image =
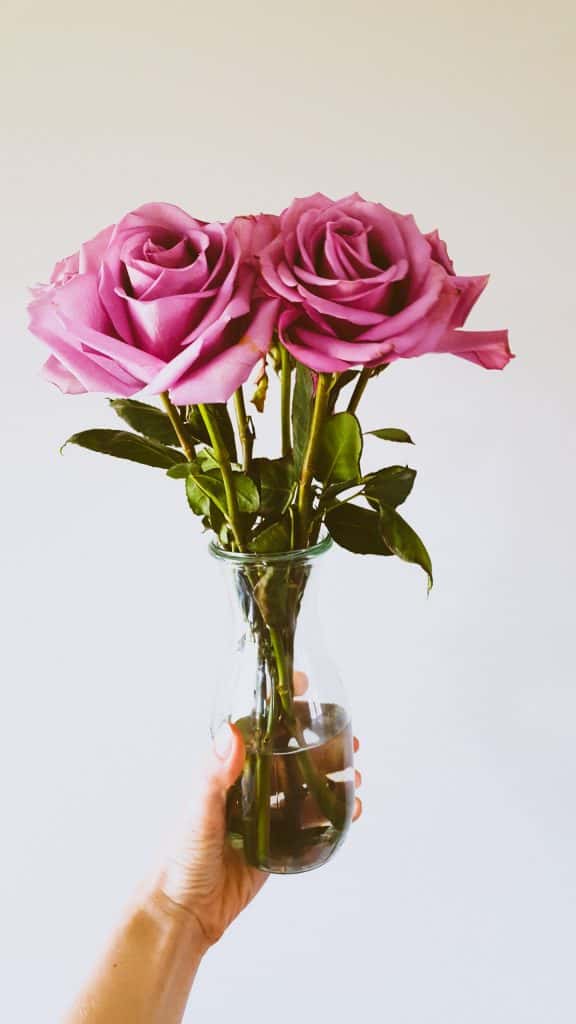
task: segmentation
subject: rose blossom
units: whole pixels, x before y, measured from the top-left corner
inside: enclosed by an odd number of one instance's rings
[[[240,218],[227,225],[198,221],[174,205],[157,203],[138,208],[82,246],[79,252],[56,265],[49,285],[36,288],[30,307],[30,329],[53,351],[44,368],[46,376],[68,394],[98,390],[114,396],[128,396],[143,391],[152,395],[168,390],[176,404],[226,401],[269,349],[279,302],[258,292],[254,245],[263,246],[275,235],[277,217]]]
[[[438,232],[422,235],[412,216],[398,214],[377,203],[365,201],[357,193],[334,202],[320,193],[294,201],[281,216],[280,231],[261,254],[261,270],[268,292],[281,298],[284,307],[279,320],[279,334],[286,347],[296,359],[318,372],[342,371],[357,364],[369,367],[431,352],[451,352],[490,369],[502,369],[512,357],[506,331],[459,331],[489,278],[457,276]]]

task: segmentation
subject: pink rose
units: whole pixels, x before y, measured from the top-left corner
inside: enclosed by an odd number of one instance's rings
[[[317,371],[341,371],[356,365],[373,367],[396,360],[434,352],[450,352],[490,369],[502,369],[512,357],[506,331],[458,331],[487,283],[488,277],[457,277],[445,247],[436,232],[423,236],[412,217],[398,214],[379,204],[365,201],[357,193],[334,202],[320,193],[294,202],[281,216],[280,231],[261,254],[261,270],[269,294],[280,297],[284,307],[279,320],[279,334],[285,346],[297,360]]]
[[[30,329],[53,351],[44,369],[49,379],[69,394],[95,390],[116,396],[129,396],[139,392],[155,394],[168,390],[176,404],[226,401],[270,347],[279,302],[256,291],[257,273],[253,249],[255,239],[260,245],[269,242],[276,230],[276,218],[242,218],[227,225],[198,221],[174,205],[157,203],[142,206],[83,245],[78,253],[56,265],[49,285],[36,289],[30,307]]]

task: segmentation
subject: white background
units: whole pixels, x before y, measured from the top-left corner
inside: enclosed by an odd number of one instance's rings
[[[295,194],[359,192],[415,216],[424,231],[439,226],[460,272],[494,274],[470,326],[509,329],[517,360],[501,375],[447,356],[397,364],[373,386],[361,409],[365,427],[404,426],[418,442],[408,455],[420,474],[406,511],[434,555],[437,585],[427,601],[422,573],[399,562],[332,554],[326,571],[322,616],[353,703],[364,777],[365,815],[333,864],[307,876],[273,880],[200,969],[187,1020],[357,1020],[414,1024],[569,1024],[575,1017],[574,628],[574,391],[574,15],[568,3],[302,3],[74,3],[56,0],[50,4],[13,3],[4,22],[0,70],[2,105],[2,587],[1,843],[2,973],[0,1016],[13,1024],[55,1021],[80,983],[125,900],[150,863],[194,786],[194,771],[206,743],[212,653],[220,644],[221,584],[179,487],[156,471],[57,446],[73,431],[113,423],[103,397],[65,398],[38,378],[43,347],[25,333],[25,286],[48,277],[53,262],[130,208],[150,199],[177,202],[199,217],[224,219],[235,213],[281,209]]]

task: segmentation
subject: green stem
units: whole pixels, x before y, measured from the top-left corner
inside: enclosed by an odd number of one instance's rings
[[[369,368],[365,368],[361,371],[351,396],[346,410],[350,413],[355,413],[368,383],[373,371]]]
[[[293,688],[293,642],[287,648],[283,641],[280,630],[273,627],[268,628],[276,669],[277,686],[285,725],[298,744],[299,748],[297,759],[298,766],[302,779],[309,789],[321,810],[337,829],[343,827],[343,811],[327,783],[314,764],[306,746],[306,740],[300,723],[295,712]]]
[[[292,668],[292,657],[288,658],[288,654],[285,649],[280,632],[277,628],[270,626],[268,630],[276,667],[278,692],[283,710],[288,716],[293,717],[292,696],[293,673]]]
[[[208,405],[199,404],[198,409],[208,432],[215,457],[221,471],[228,511],[228,518],[236,546],[239,551],[243,551],[243,541],[236,495],[233,482],[230,458],[217,423],[212,417]]]
[[[256,757],[254,768],[254,783],[255,791],[254,796],[256,807],[256,864],[261,867],[266,867],[269,861],[270,833],[270,805],[271,783],[271,754],[258,753]]]
[[[161,392],[160,399],[165,411],[169,418],[175,433],[182,448],[189,462],[195,461],[195,448],[188,440],[185,435],[183,428],[183,424],[178,410],[171,401],[168,392]]]
[[[254,438],[247,415],[242,386],[240,386],[234,393],[233,399],[241,448],[242,448],[243,458],[242,466],[245,473],[249,472],[252,456]]]
[[[290,455],[292,448],[290,418],[291,390],[291,366],[289,354],[282,344],[280,347],[281,367],[280,371],[281,393],[281,419],[282,441],[282,455],[285,457]]]
[[[301,471],[297,499],[297,537],[300,548],[307,547],[311,506],[311,486],[320,434],[327,410],[330,388],[332,379],[330,374],[320,373],[318,376],[311,425]]]

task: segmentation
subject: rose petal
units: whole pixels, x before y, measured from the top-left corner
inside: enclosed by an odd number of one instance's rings
[[[179,350],[183,341],[191,337],[209,312],[217,297],[217,291],[197,296],[181,295],[168,296],[154,301],[137,300],[125,295],[124,301],[129,312],[132,325],[132,335],[144,351],[153,355],[165,362],[169,361]]]
[[[428,233],[424,236],[428,242],[431,248],[431,255],[434,260],[444,267],[449,274],[454,274],[454,265],[448,254],[446,243],[439,236],[438,229]]]
[[[328,356],[343,360],[353,365],[378,359],[392,351],[392,343],[388,341],[377,343],[362,343],[354,340],[350,341],[341,339],[315,331],[307,327],[304,322],[298,321],[291,331],[292,340],[309,348],[321,348],[322,352]]]
[[[245,382],[262,356],[256,344],[248,337],[246,337],[204,363],[194,366],[191,371],[170,388],[171,399],[177,404],[191,404],[215,402],[226,402],[240,385]]]
[[[450,287],[449,283],[451,279],[447,277],[445,271],[435,263],[431,263],[427,279],[419,297],[399,312],[393,315],[383,317],[381,323],[370,328],[361,334],[358,340],[365,341],[382,341],[397,336],[425,317],[434,307],[443,291]],[[455,307],[458,296],[456,289],[453,289],[453,303]]]
[[[455,275],[452,279],[460,293],[456,307],[453,314],[451,325],[453,327],[461,327],[465,322],[472,308],[488,284],[489,279],[489,275],[473,277],[457,277]]]
[[[104,335],[85,326],[79,328],[76,322],[60,312],[58,318],[70,337],[80,345],[88,345],[92,351],[104,355],[117,365],[120,371],[124,370],[139,380],[141,385],[150,381],[164,364],[162,360],[151,354],[123,342],[118,339]]]
[[[54,356],[50,356],[44,364],[42,368],[42,374],[49,382],[55,384],[64,394],[73,394],[86,393],[86,389],[78,379]]]
[[[113,396],[128,397],[136,393],[142,385],[136,380],[131,383],[127,383],[117,375],[113,362],[108,370],[100,365],[98,361],[82,352],[68,343],[58,334],[53,333],[48,326],[36,323],[32,329],[34,333],[46,343],[67,371],[71,373],[87,391],[102,392]]]
[[[430,265],[431,255],[430,245],[418,228],[412,215],[397,217],[397,223],[404,240],[405,250],[410,267],[410,288],[408,297],[409,301],[418,296],[426,279]]]
[[[277,215],[266,214],[253,215],[236,217],[232,223],[232,228],[239,239],[243,254],[248,258],[257,257],[263,250],[278,234],[281,219]]]
[[[447,332],[436,347],[435,351],[449,353],[462,357],[487,369],[504,369],[514,356],[510,349],[507,330],[485,331],[471,331],[454,330]]]
[[[262,277],[269,287],[272,292],[286,299],[290,302],[295,301],[301,301],[299,296],[293,287],[284,282],[283,278],[278,273],[277,266],[283,263],[283,243],[281,239],[277,238],[262,252],[260,261]]]
[[[282,339],[284,346],[288,350],[295,360],[318,372],[341,372],[351,367],[351,363],[328,356],[317,349],[311,349],[294,342],[284,335]]]
[[[351,324],[356,324],[365,326],[381,324],[385,307],[385,300],[390,284],[405,277],[408,269],[406,261],[401,261],[398,265],[393,266],[381,277],[386,279],[376,287],[372,287],[364,293],[373,301],[364,301],[356,295],[352,300],[345,304],[317,295],[311,290],[300,285],[298,290],[304,301],[306,307],[311,307],[326,315],[342,319]],[[342,282],[335,291],[346,291],[347,282]]]

